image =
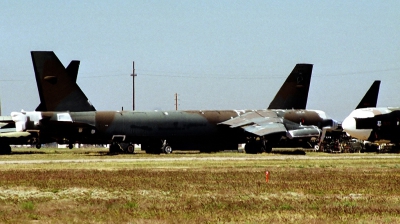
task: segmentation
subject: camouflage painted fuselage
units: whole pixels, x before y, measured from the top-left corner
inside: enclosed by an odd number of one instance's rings
[[[31,112],[40,114],[29,119],[25,129],[28,130],[40,130],[41,136],[49,136],[57,142],[76,142],[94,144],[102,144],[114,142],[127,142],[140,144],[157,140],[167,140],[169,144],[174,145],[193,143],[194,145],[209,144],[218,145],[222,147],[232,146],[237,148],[237,144],[246,142],[248,137],[263,137],[268,138],[272,136],[287,136],[287,131],[296,131],[293,135],[302,135],[310,129],[304,129],[305,126],[315,126],[317,130],[327,126],[334,126],[334,121],[325,115],[322,111],[306,110],[214,110],[196,111],[152,111],[148,112],[116,111],[78,112]],[[220,123],[239,117],[249,113],[266,113],[273,114],[282,126],[283,124],[286,130],[271,131],[271,134],[263,136],[258,136],[240,127],[234,127],[227,125],[223,125]],[[249,120],[247,126],[258,126],[257,121],[268,119],[268,117],[262,117],[254,120]]]
[[[238,116],[239,112],[233,111],[159,111],[143,112],[119,111],[77,112],[64,113],[54,112],[42,112],[43,118],[37,126],[45,136],[52,136],[56,141],[61,142],[65,139],[74,142],[97,144],[103,144],[110,143],[114,141],[121,142],[141,143],[155,140],[156,139],[165,139],[172,144],[191,142],[202,143],[207,143],[203,141],[229,143],[237,144],[246,140],[246,134],[243,130],[237,129],[232,129],[226,126],[216,124],[232,118]]]
[[[361,140],[365,140],[373,142],[383,142],[400,143],[400,108],[389,107],[387,108],[365,108],[354,110],[343,122],[343,128],[347,133],[353,137]]]

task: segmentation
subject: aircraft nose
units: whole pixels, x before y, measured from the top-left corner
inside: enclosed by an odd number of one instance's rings
[[[347,116],[342,123],[342,127],[343,129],[347,134],[347,135],[351,136],[360,140],[368,140],[369,137],[372,131],[372,126],[371,129],[357,129],[355,117],[352,115]]]
[[[351,135],[351,133],[348,133],[353,131],[356,130],[356,123],[354,118],[350,116],[349,116],[347,117],[346,117],[342,123],[342,127],[346,132],[349,135]]]

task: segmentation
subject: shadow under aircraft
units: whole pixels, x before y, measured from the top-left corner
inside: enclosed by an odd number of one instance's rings
[[[245,149],[246,153],[252,153],[271,152],[273,143],[278,141],[283,137],[292,138],[303,138],[320,137],[322,130],[336,129],[338,123],[321,110],[305,110],[312,69],[312,64],[297,64],[270,105],[270,109],[250,110],[195,110],[173,111],[73,111],[67,108],[63,111],[50,111],[12,112],[12,119],[15,123],[17,133],[27,133],[38,142],[51,140],[59,143],[110,144],[110,152],[118,152],[124,142],[128,146],[123,149],[130,153],[134,152],[133,144],[140,144],[147,153],[170,153],[176,149],[192,149],[208,152],[229,149],[238,149],[238,144],[246,143]],[[31,52],[38,84],[51,89],[53,85],[64,85],[65,80],[57,76],[67,74],[63,66],[52,51]],[[40,98],[45,102],[50,101],[45,90]],[[77,96],[68,94],[68,101]],[[88,102],[85,94],[79,93],[84,96],[83,102]],[[64,108],[59,105],[53,105],[53,108]],[[60,101],[63,105],[67,102]],[[73,85],[77,85],[74,79]]]

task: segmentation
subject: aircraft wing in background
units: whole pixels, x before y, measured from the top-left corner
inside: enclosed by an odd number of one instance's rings
[[[231,128],[241,128],[247,132],[255,135],[260,137],[279,133],[285,133],[286,131],[286,136],[290,138],[315,137],[319,137],[321,130],[319,127],[312,125],[304,125],[291,121],[279,116],[278,111],[270,110],[259,110],[255,111],[249,112],[243,114],[239,116],[223,122],[219,123],[221,125],[227,125]]]

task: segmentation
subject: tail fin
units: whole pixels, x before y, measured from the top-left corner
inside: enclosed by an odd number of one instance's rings
[[[272,101],[267,109],[306,109],[307,102],[310,83],[313,65],[311,64],[296,64],[296,65]]]
[[[79,69],[80,61],[74,60],[73,59],[67,67],[66,70],[68,75],[75,84],[77,80],[78,71]]]
[[[52,51],[32,51],[31,53],[33,65],[35,73],[38,90],[41,103],[37,108],[36,111],[69,111],[73,112],[82,111],[95,111],[95,108],[91,104],[83,92],[76,83],[77,74],[79,67],[79,61],[72,61],[66,69]]]
[[[381,81],[380,80],[376,80],[371,86],[362,99],[356,108],[356,109],[363,108],[372,107],[376,107],[377,103],[378,96],[379,92],[380,84]]]

